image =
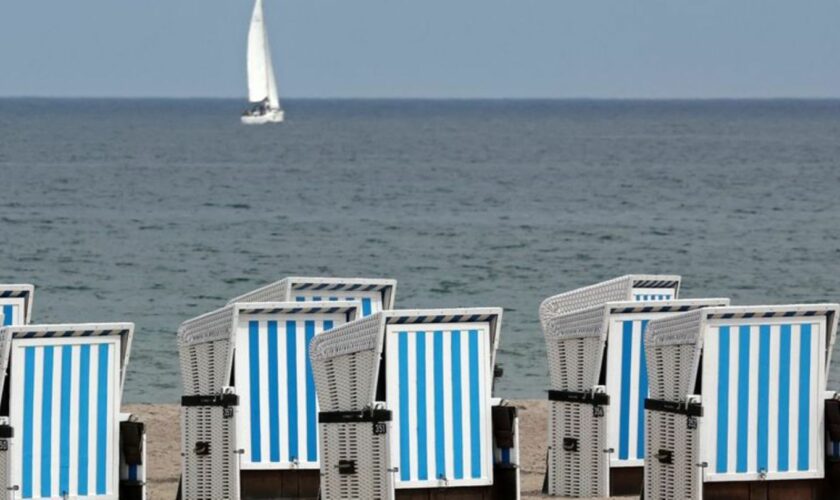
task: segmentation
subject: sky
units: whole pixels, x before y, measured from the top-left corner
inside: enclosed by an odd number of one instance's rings
[[[840,97],[840,1],[829,0],[513,0],[263,0],[281,97],[588,98],[641,98]],[[0,96],[95,97],[242,97],[246,95],[245,46],[253,0],[5,0],[0,8]]]

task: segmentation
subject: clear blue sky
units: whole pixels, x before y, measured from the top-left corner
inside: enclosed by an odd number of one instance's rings
[[[265,0],[267,22],[282,96],[301,97],[644,97],[840,97],[840,1],[828,0],[444,0]],[[240,97],[245,95],[245,41],[252,0],[5,0],[0,11],[0,96],[125,96]]]

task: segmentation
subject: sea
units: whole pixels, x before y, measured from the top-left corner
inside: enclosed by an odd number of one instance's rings
[[[499,306],[505,308],[498,359],[504,370],[495,392],[508,398],[541,398],[549,386],[545,350],[537,313],[540,302],[550,295],[628,273],[673,273],[683,275],[682,297],[729,297],[738,304],[840,301],[840,100],[287,100],[284,125],[241,126],[238,115],[247,104],[238,100],[0,99],[0,282],[35,283],[35,322],[131,321],[137,324],[125,388],[125,401],[176,403],[181,392],[176,332],[181,322],[221,306],[232,297],[289,275],[388,277],[398,279],[397,307]],[[840,352],[835,352],[829,386],[840,390]]]

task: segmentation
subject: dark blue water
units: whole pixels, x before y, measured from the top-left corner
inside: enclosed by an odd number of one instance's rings
[[[0,281],[36,283],[36,322],[130,320],[138,324],[125,394],[129,401],[176,401],[180,385],[175,332],[181,321],[220,306],[230,297],[287,275],[385,276],[399,279],[397,306],[414,307],[499,305],[505,307],[500,359],[506,370],[498,392],[509,397],[536,397],[547,385],[545,354],[536,313],[539,302],[548,295],[626,273],[682,273],[684,297],[727,296],[739,303],[840,300],[840,101],[287,101],[288,122],[281,126],[243,127],[237,121],[243,102],[213,100],[0,100]],[[840,389],[840,371],[834,369],[831,384]]]

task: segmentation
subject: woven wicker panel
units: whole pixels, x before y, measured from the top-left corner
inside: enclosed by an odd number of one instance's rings
[[[179,327],[178,332],[179,343],[187,345],[212,341],[221,338],[229,338],[232,325],[234,310],[233,306],[227,306],[186,321]]]
[[[631,276],[622,276],[608,281],[566,292],[545,299],[540,306],[540,317],[545,318],[587,308],[613,301],[623,301],[630,300],[633,280]]]
[[[8,491],[10,486],[9,484],[10,472],[10,463],[9,458],[10,452],[8,448],[0,450],[0,488],[2,488],[2,491]]]
[[[310,347],[310,355],[321,411],[348,411],[364,409],[371,406],[374,402],[380,355],[382,348],[384,329],[383,315],[380,313],[339,326],[314,338]]]
[[[549,495],[569,497],[601,497],[607,495],[609,488],[608,479],[609,455],[605,452],[607,422],[606,415],[595,416],[595,407],[587,404],[554,401],[550,403],[549,428],[549,454],[547,474]],[[578,451],[564,451],[564,438],[578,439]],[[606,411],[608,407],[598,407]]]
[[[540,317],[546,342],[552,389],[587,390],[597,383],[600,370],[600,362],[606,335],[604,307],[595,307],[564,315]]]
[[[548,355],[551,379],[551,388],[559,390],[566,390],[581,391],[590,390],[597,383],[600,370],[600,361],[603,350],[603,340],[599,337],[590,337],[586,338],[573,338],[561,340],[546,340],[546,346]]]
[[[355,500],[359,499],[382,500],[392,500],[394,493],[388,461],[388,433],[390,429],[384,434],[374,434],[374,426],[371,422],[359,423],[320,424],[320,438],[322,453],[321,490],[323,498],[333,500]],[[356,472],[352,474],[341,474],[338,469],[339,461],[351,461],[355,464]]]
[[[686,499],[700,499],[702,494],[701,470],[699,456],[700,434],[698,422],[694,417],[648,410],[646,414],[646,444],[644,480],[646,499],[659,500]],[[670,451],[674,454],[672,464],[660,462],[656,455],[662,450]],[[690,427],[688,419],[695,419]]]
[[[827,316],[827,344],[825,366],[830,367],[832,354],[834,350],[834,346],[836,339],[836,334],[838,327],[840,324],[840,314],[837,310],[829,312]],[[826,370],[826,384],[827,382],[828,374],[830,370]]]
[[[225,376],[230,344],[229,340],[217,340],[215,341],[190,345],[180,344],[180,355],[183,389],[185,395],[204,395],[218,393],[222,387],[226,385]]]
[[[181,365],[182,383],[185,395],[213,394],[220,392],[222,387],[229,385],[226,379],[227,367],[230,357],[230,337],[233,326],[234,309],[231,305],[187,321],[182,324],[178,331],[179,354]]]
[[[192,350],[187,348],[181,343],[179,338],[178,344],[180,369],[181,372],[183,393],[187,395],[192,395],[197,394],[198,382],[198,377],[196,372],[197,367],[192,361]]]
[[[540,306],[540,318],[562,314],[595,306],[610,302],[631,300],[634,286],[642,288],[652,288],[673,287],[674,293],[672,299],[676,299],[680,280],[680,276],[664,275],[628,275],[559,294],[546,299]]]
[[[234,450],[235,434],[234,418],[225,416],[223,406],[210,406],[206,407],[182,407],[181,411],[182,481],[183,500],[239,499],[238,481],[239,469],[237,464],[239,456]],[[210,443],[210,453],[206,455],[196,455],[195,444],[200,441]]]
[[[562,315],[551,315],[540,318],[545,337],[558,339],[588,337],[599,336],[605,334],[605,318],[606,310],[603,305],[597,306]]]
[[[228,305],[239,303],[264,302],[283,302],[291,300],[289,295],[290,283],[289,279],[283,279],[234,298],[229,301]]]
[[[645,338],[646,356],[647,360],[650,398],[671,401],[685,401],[693,392],[697,375],[700,355],[702,347],[701,336],[701,323],[704,313],[702,309],[651,321],[648,325]]]

